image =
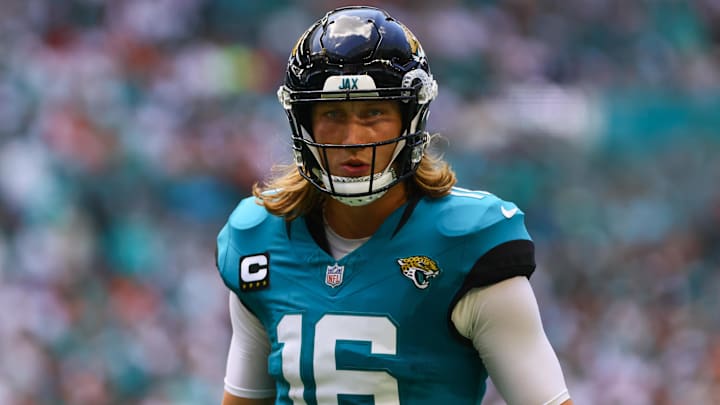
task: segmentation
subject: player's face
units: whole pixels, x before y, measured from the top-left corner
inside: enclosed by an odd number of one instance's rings
[[[340,101],[318,103],[314,106],[312,114],[312,124],[315,141],[319,143],[337,145],[365,144],[385,141],[399,137],[402,129],[402,119],[400,107],[396,101]],[[331,175],[346,177],[357,177],[370,175],[373,153],[373,146],[362,148],[327,148],[327,162],[322,162]],[[386,145],[376,146],[374,174],[380,172],[386,168],[391,159],[396,143],[391,143]]]

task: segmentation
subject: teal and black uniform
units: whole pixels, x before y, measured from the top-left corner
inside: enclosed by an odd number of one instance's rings
[[[524,224],[524,215],[515,205],[484,192],[454,189],[450,195],[437,199],[412,199],[392,214],[366,243],[338,261],[328,253],[321,221],[312,216],[288,222],[270,214],[251,197],[241,201],[218,236],[218,267],[224,282],[259,320],[267,332],[272,346],[268,360],[269,372],[276,382],[278,404],[451,404],[479,404],[484,394],[487,373],[475,349],[453,327],[450,314],[456,302],[471,288],[489,285],[517,275],[530,276],[535,267],[533,244]]]

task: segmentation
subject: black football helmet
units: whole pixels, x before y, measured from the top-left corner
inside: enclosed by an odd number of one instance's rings
[[[425,130],[429,104],[437,96],[437,85],[431,74],[427,59],[417,38],[403,25],[383,10],[371,7],[354,6],[336,9],[329,12],[302,34],[291,53],[287,66],[284,84],[278,91],[278,97],[287,114],[292,131],[294,159],[300,174],[320,190],[349,205],[364,205],[382,196],[387,189],[413,175],[423,155],[430,137]],[[397,100],[402,108],[403,128],[399,137],[384,142],[355,145],[336,145],[315,143],[311,123],[311,107],[314,103],[339,101],[344,100]],[[387,144],[397,144],[393,157],[387,168],[376,168],[373,160],[371,175],[362,177],[343,177],[331,175],[323,164],[327,159],[327,149],[371,147],[375,157],[376,147]]]

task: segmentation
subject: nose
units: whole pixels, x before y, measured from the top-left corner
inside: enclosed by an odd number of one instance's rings
[[[351,116],[342,127],[342,144],[347,145],[362,144],[370,142],[369,136],[370,128],[362,122],[355,116]]]

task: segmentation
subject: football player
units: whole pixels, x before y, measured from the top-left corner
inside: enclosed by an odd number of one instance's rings
[[[331,11],[302,34],[291,54],[278,96],[290,122],[295,165],[266,184],[254,187],[254,196],[241,201],[218,236],[217,264],[223,280],[230,290],[230,312],[233,332],[228,355],[223,404],[355,404],[460,405],[481,403],[489,375],[508,404],[571,404],[559,362],[545,335],[529,278],[535,269],[534,248],[519,207],[488,193],[455,187],[456,177],[446,162],[425,152],[431,137],[425,129],[428,109],[438,90],[421,45],[409,29],[382,10],[369,7],[347,7]]]

